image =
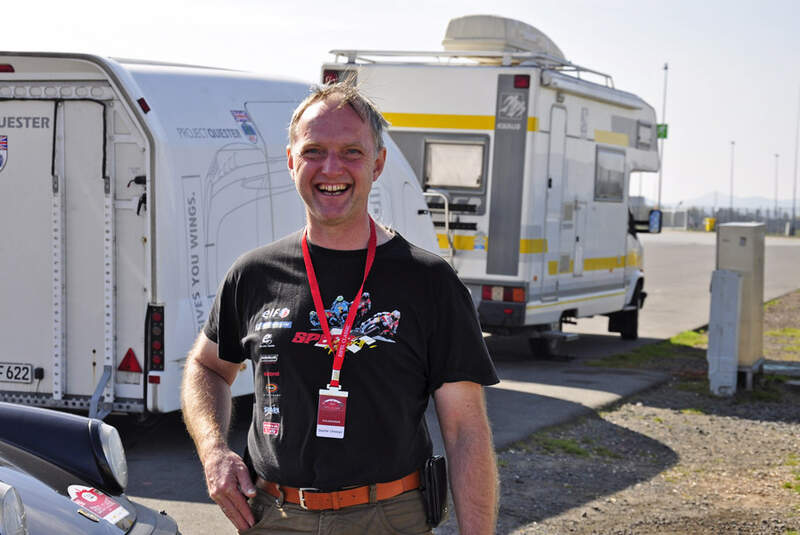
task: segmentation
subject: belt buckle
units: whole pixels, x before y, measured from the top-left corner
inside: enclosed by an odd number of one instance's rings
[[[309,510],[305,503],[305,492],[311,491],[312,492],[320,490],[317,488],[303,487],[298,489],[300,504],[301,508],[305,510]]]

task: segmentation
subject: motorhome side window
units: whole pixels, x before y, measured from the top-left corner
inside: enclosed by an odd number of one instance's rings
[[[464,142],[426,141],[425,150],[424,186],[472,190],[478,190],[482,188],[483,182],[485,151],[485,143],[479,142],[468,143]]]
[[[619,202],[623,201],[625,178],[625,153],[622,151],[599,147],[597,147],[596,160],[595,187],[595,200],[600,201],[612,201]]]

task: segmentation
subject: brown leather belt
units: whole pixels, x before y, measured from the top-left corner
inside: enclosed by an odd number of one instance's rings
[[[330,492],[322,492],[312,488],[298,488],[283,486],[276,483],[266,481],[259,477],[256,482],[257,487],[280,500],[300,505],[303,509],[314,510],[335,510],[346,507],[374,502],[388,499],[403,493],[420,487],[420,481],[419,472],[414,472],[400,479],[394,481],[362,486]]]

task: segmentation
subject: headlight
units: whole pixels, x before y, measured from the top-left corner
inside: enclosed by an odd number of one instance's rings
[[[117,429],[98,420],[91,420],[90,427],[95,455],[99,468],[105,473],[105,478],[112,477],[123,493],[128,483],[127,463],[124,448]]]
[[[14,488],[0,481],[0,532],[3,535],[28,535],[24,507],[19,496]]]

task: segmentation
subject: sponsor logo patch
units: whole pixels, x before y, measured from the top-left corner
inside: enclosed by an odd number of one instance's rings
[[[257,133],[247,112],[243,110],[231,110],[232,116],[240,125],[242,130],[250,142],[255,144],[258,140]]]
[[[0,135],[0,171],[2,171],[6,164],[8,157],[8,137],[4,135]]]
[[[264,414],[265,416],[276,415],[280,415],[280,408],[277,406],[265,406],[264,409]]]
[[[263,434],[268,435],[277,436],[280,431],[280,423],[276,422],[263,422],[262,424]]]
[[[256,324],[255,330],[279,329],[292,328],[292,321],[261,321]]]
[[[262,355],[259,360],[260,363],[274,363],[278,361],[278,355],[276,354],[271,354],[267,355]]]
[[[265,386],[265,390],[270,393],[276,393],[278,390],[278,385],[273,383],[267,383]]]

